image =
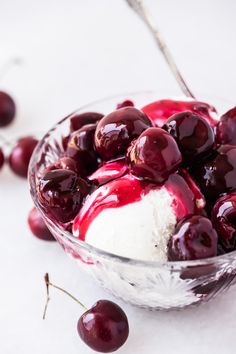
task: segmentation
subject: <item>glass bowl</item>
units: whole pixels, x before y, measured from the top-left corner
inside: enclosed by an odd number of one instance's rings
[[[178,309],[193,305],[198,305],[207,301],[223,291],[236,282],[236,251],[225,255],[202,260],[178,262],[159,262],[135,260],[122,257],[98,249],[74,237],[57,222],[53,221],[39,205],[36,189],[39,179],[44,169],[50,164],[57,160],[63,151],[62,139],[69,133],[69,125],[70,119],[74,114],[89,111],[108,113],[115,109],[117,103],[127,98],[132,99],[137,107],[141,107],[160,98],[169,98],[170,95],[163,96],[161,92],[146,91],[132,94],[121,95],[97,101],[82,107],[56,124],[44,137],[37,146],[30,162],[29,175],[30,190],[35,205],[41,212],[49,229],[68,255],[76,261],[79,267],[91,274],[102,286],[116,296],[134,305],[150,309]],[[231,107],[228,102],[216,99],[210,99],[205,95],[200,99],[215,105],[220,113]]]

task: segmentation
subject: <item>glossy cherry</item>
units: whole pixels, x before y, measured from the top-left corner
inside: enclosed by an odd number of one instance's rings
[[[216,137],[217,143],[221,144],[225,144],[236,145],[236,107],[234,107],[234,108],[228,111],[221,117],[219,122],[217,126],[216,127]]]
[[[39,211],[34,207],[30,212],[28,218],[28,224],[33,234],[38,238],[45,241],[55,241],[55,239],[47,227]]]
[[[129,333],[129,326],[127,317],[122,308],[110,300],[100,300],[97,302],[89,309],[84,306],[82,302],[66,290],[54,284],[50,280],[49,275],[47,272],[44,277],[47,291],[47,295],[43,319],[45,319],[47,308],[50,298],[49,291],[49,287],[52,287],[67,295],[79,304],[86,311],[79,319],[77,325],[77,330],[80,337],[89,347],[96,351],[106,353],[113,352],[120,348],[124,344],[128,337]]]
[[[127,158],[131,169],[131,173],[140,178],[149,180],[159,184],[164,182],[172,172],[176,171],[182,160],[181,154],[176,142],[172,136],[164,130],[160,128],[150,128],[145,130],[133,144],[129,150]]]
[[[236,190],[236,146],[222,145],[213,153],[208,157],[195,164],[195,166],[189,171],[205,196],[207,201],[212,206],[218,198],[224,194]]]
[[[94,145],[94,137],[96,126],[96,124],[90,124],[84,126],[80,129],[71,134],[68,143],[65,153],[66,156],[69,157],[75,161],[79,175],[85,176],[95,171],[98,166],[98,157],[95,150]]]
[[[211,221],[205,217],[197,215],[189,216],[178,223],[173,236],[170,239],[168,243],[168,261],[186,261],[191,260],[202,259],[210,257],[213,257],[217,255],[217,245],[218,237],[216,232],[212,225]]]
[[[213,225],[218,233],[219,237],[219,242],[224,251],[228,252],[232,251],[236,249],[236,191],[220,198],[216,203],[212,211],[212,221]]]
[[[169,132],[176,141],[181,152],[183,157],[183,160],[188,163],[193,161],[196,157],[200,158],[199,157],[213,148],[215,140],[213,130],[207,121],[199,115],[191,112],[183,112],[172,115],[168,120],[162,128]]]
[[[5,161],[5,159],[4,154],[2,149],[0,147],[0,171],[3,166]]]
[[[12,98],[7,93],[0,91],[0,127],[4,127],[10,124],[13,120],[15,116],[16,111],[16,107],[14,102]]]
[[[67,148],[68,142],[70,138],[70,133],[69,135],[63,136],[62,135],[61,142],[62,146],[64,150],[64,152]]]
[[[104,115],[100,113],[94,112],[84,112],[86,113],[75,114],[70,120],[70,131],[73,132],[78,130],[82,128],[84,125],[97,123],[98,121],[102,119]]]
[[[89,192],[90,188],[86,181],[78,177],[76,173],[72,171],[64,169],[60,169],[47,172],[41,179],[38,188],[38,195],[41,205],[47,213],[53,216],[57,220],[63,223],[71,221],[77,214],[82,204],[84,198]]]
[[[125,100],[120,103],[118,103],[116,109],[118,109],[126,107],[134,107],[134,105],[133,101],[129,100]]]
[[[215,126],[217,123],[216,109],[212,106],[207,103],[199,101],[194,100],[186,101],[172,100],[168,99],[164,99],[149,104],[142,108],[142,111],[146,113],[156,127],[157,126],[162,127],[165,123],[168,118],[174,114],[185,111],[190,111],[199,115],[206,119],[211,126]]]
[[[108,300],[100,300],[90,309],[83,314],[80,318],[77,326],[78,332],[81,338],[88,346],[94,350],[99,352],[106,353],[113,352],[117,350],[124,344],[128,337],[129,333],[129,326],[127,317],[123,310],[119,306],[113,302]]]
[[[77,168],[75,160],[69,157],[63,157],[61,158],[53,164],[47,168],[47,171],[57,169],[63,169],[70,170],[76,172],[77,172]]]
[[[125,156],[127,148],[131,142],[135,139],[147,128],[152,126],[151,122],[145,114],[139,110],[133,107],[126,107],[117,110],[109,114],[101,119],[98,124],[96,129],[95,136],[95,145],[98,152],[102,159],[106,161],[114,159]]]
[[[28,136],[26,137],[20,138],[16,143],[11,152],[8,159],[9,165],[12,171],[19,176],[23,177],[27,177],[28,167],[30,160],[32,154],[38,142],[38,140],[32,136]]]

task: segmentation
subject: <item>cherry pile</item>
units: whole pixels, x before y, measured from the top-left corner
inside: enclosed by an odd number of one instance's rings
[[[207,103],[195,101],[187,101],[163,100],[152,103],[140,110],[134,107],[133,101],[127,100],[118,104],[116,110],[106,115],[94,112],[78,114],[72,117],[70,123],[70,135],[64,139],[64,153],[59,160],[47,168],[38,185],[38,196],[41,206],[48,215],[67,227],[68,223],[72,223],[76,215],[85,201],[88,195],[101,185],[128,173],[140,180],[149,182],[161,186],[174,174],[179,173],[183,175],[188,173],[204,195],[206,201],[204,216],[199,215],[201,208],[193,214],[178,222],[175,232],[170,238],[168,245],[168,259],[171,261],[201,259],[236,250],[236,203],[234,194],[227,196],[228,193],[236,193],[236,146],[234,140],[234,127],[236,129],[236,109],[229,110],[218,120],[215,108]],[[228,205],[222,198],[230,198],[231,210],[223,213],[218,203]],[[109,172],[114,167],[114,173],[109,176]],[[98,177],[101,170],[103,177]],[[222,215],[219,217],[219,208]]]

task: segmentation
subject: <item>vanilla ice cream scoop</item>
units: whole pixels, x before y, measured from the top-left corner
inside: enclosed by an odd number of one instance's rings
[[[111,253],[121,256],[135,259],[155,261],[167,261],[167,244],[170,237],[174,231],[176,223],[186,215],[199,213],[204,206],[204,201],[203,197],[189,175],[184,171],[172,174],[166,182],[161,186],[148,182],[141,181],[129,174],[124,175],[101,186],[97,189],[86,199],[85,203],[74,221],[73,228],[73,235],[98,248]]]

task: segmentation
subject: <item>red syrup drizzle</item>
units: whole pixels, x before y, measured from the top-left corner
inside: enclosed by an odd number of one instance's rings
[[[156,101],[145,106],[141,110],[148,115],[154,126],[162,127],[165,123],[168,118],[174,114],[185,111],[190,111],[200,115],[207,120],[209,124],[213,127],[218,123],[217,115],[217,111],[213,106],[206,103],[194,100],[190,101],[181,101],[166,99]]]
[[[85,240],[87,230],[94,219],[104,210],[108,208],[117,208],[140,200],[152,190],[158,190],[165,187],[173,198],[172,206],[176,215],[177,221],[189,214],[200,214],[204,205],[204,199],[201,193],[188,174],[180,172],[170,175],[169,179],[161,186],[145,181],[140,180],[129,174],[109,182],[94,191],[86,200],[82,208],[74,221],[73,228],[73,235],[83,240]]]
[[[123,175],[127,173],[128,169],[128,167],[124,159],[121,159],[123,160],[106,163],[95,171],[92,175],[89,176],[89,180],[94,182],[99,186],[100,186],[107,183],[112,180],[116,179],[123,176]]]

